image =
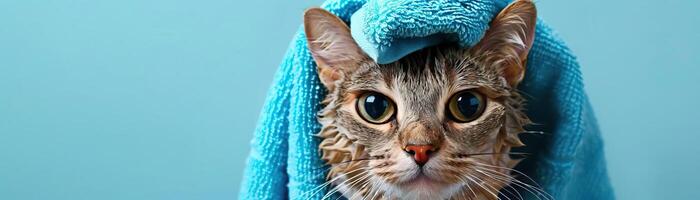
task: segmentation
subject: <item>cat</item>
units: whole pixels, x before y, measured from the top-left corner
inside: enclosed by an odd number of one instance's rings
[[[336,16],[320,8],[308,9],[304,15],[304,28],[309,48],[317,65],[319,79],[328,92],[318,116],[322,128],[318,135],[322,140],[319,147],[324,161],[330,166],[326,182],[334,186],[325,197],[337,192],[349,199],[497,199],[500,190],[518,181],[511,175],[512,169],[520,160],[509,157],[511,148],[525,145],[517,137],[530,122],[523,110],[524,101],[516,88],[524,77],[527,54],[533,43],[535,33],[536,9],[531,0],[516,0],[495,16],[482,39],[473,47],[466,49],[447,44],[440,45],[420,50],[390,64],[378,64],[366,55],[352,38],[349,27]]]

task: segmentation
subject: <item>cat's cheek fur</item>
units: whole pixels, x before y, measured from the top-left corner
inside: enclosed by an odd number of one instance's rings
[[[506,108],[502,103],[493,100],[489,100],[486,107],[483,115],[473,121],[465,123],[457,123],[453,122],[448,125],[449,130],[447,132],[452,134],[446,134],[446,136],[457,143],[462,144],[460,146],[475,148],[483,146],[489,141],[495,141],[499,131],[499,128],[503,123],[506,113]],[[467,152],[472,153],[480,153],[474,151],[476,149],[462,149]],[[487,152],[480,152],[485,153]]]
[[[344,106],[337,112],[338,117],[337,122],[340,133],[345,135],[350,139],[358,143],[367,147],[373,147],[375,143],[386,143],[392,140],[395,126],[395,122],[390,122],[383,124],[372,124],[364,121],[357,113],[354,107]]]

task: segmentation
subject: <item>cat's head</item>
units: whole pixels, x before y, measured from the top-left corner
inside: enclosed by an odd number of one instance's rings
[[[461,194],[473,197],[462,192],[467,188],[488,197],[509,182],[508,171],[516,163],[507,155],[511,147],[523,145],[517,136],[528,121],[521,109],[522,101],[515,88],[524,77],[526,57],[534,39],[536,12],[533,2],[521,0],[511,4],[493,19],[491,26],[479,43],[468,50],[448,45],[426,48],[390,64],[377,64],[362,51],[353,39],[346,24],[334,15],[322,9],[310,9],[305,14],[304,23],[308,44],[318,68],[319,78],[328,91],[324,108],[318,115],[323,128],[319,134],[323,139],[320,147],[325,161],[332,166],[329,175],[347,196],[354,194],[360,197],[374,195],[410,198],[427,197],[432,194],[447,197]],[[491,182],[489,187],[483,186],[487,182]]]

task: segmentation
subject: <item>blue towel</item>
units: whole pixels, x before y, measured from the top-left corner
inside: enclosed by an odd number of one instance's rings
[[[544,134],[524,134],[522,139],[528,146],[517,150],[532,153],[518,167],[556,199],[615,199],[607,175],[601,137],[596,121],[584,90],[579,65],[574,55],[542,20],[538,18],[535,41],[528,57],[527,69],[523,82],[518,86],[527,96],[527,114],[536,124],[526,129]],[[254,137],[240,193],[240,199],[297,199],[305,192],[313,189],[325,182],[326,172],[318,147],[320,139],[314,136],[321,129],[315,115],[321,107],[320,102],[326,94],[317,77],[315,64],[308,49],[302,27],[293,40],[276,74],[265,103]],[[508,0],[328,0],[321,6],[350,24],[355,39],[370,56],[380,63],[392,62],[413,51],[438,43],[453,42],[467,48],[479,41],[494,16],[507,5]],[[320,199],[324,194],[315,194],[312,199]]]

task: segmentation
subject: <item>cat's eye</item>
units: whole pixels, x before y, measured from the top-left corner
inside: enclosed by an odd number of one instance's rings
[[[356,106],[357,111],[362,118],[368,122],[375,124],[382,124],[387,122],[394,116],[395,110],[393,102],[387,97],[381,94],[374,92],[369,92],[363,94],[358,98]]]
[[[464,123],[472,121],[478,118],[484,111],[486,102],[484,97],[479,93],[475,91],[467,90],[458,93],[454,95],[449,99],[446,110],[448,117],[457,122]]]

